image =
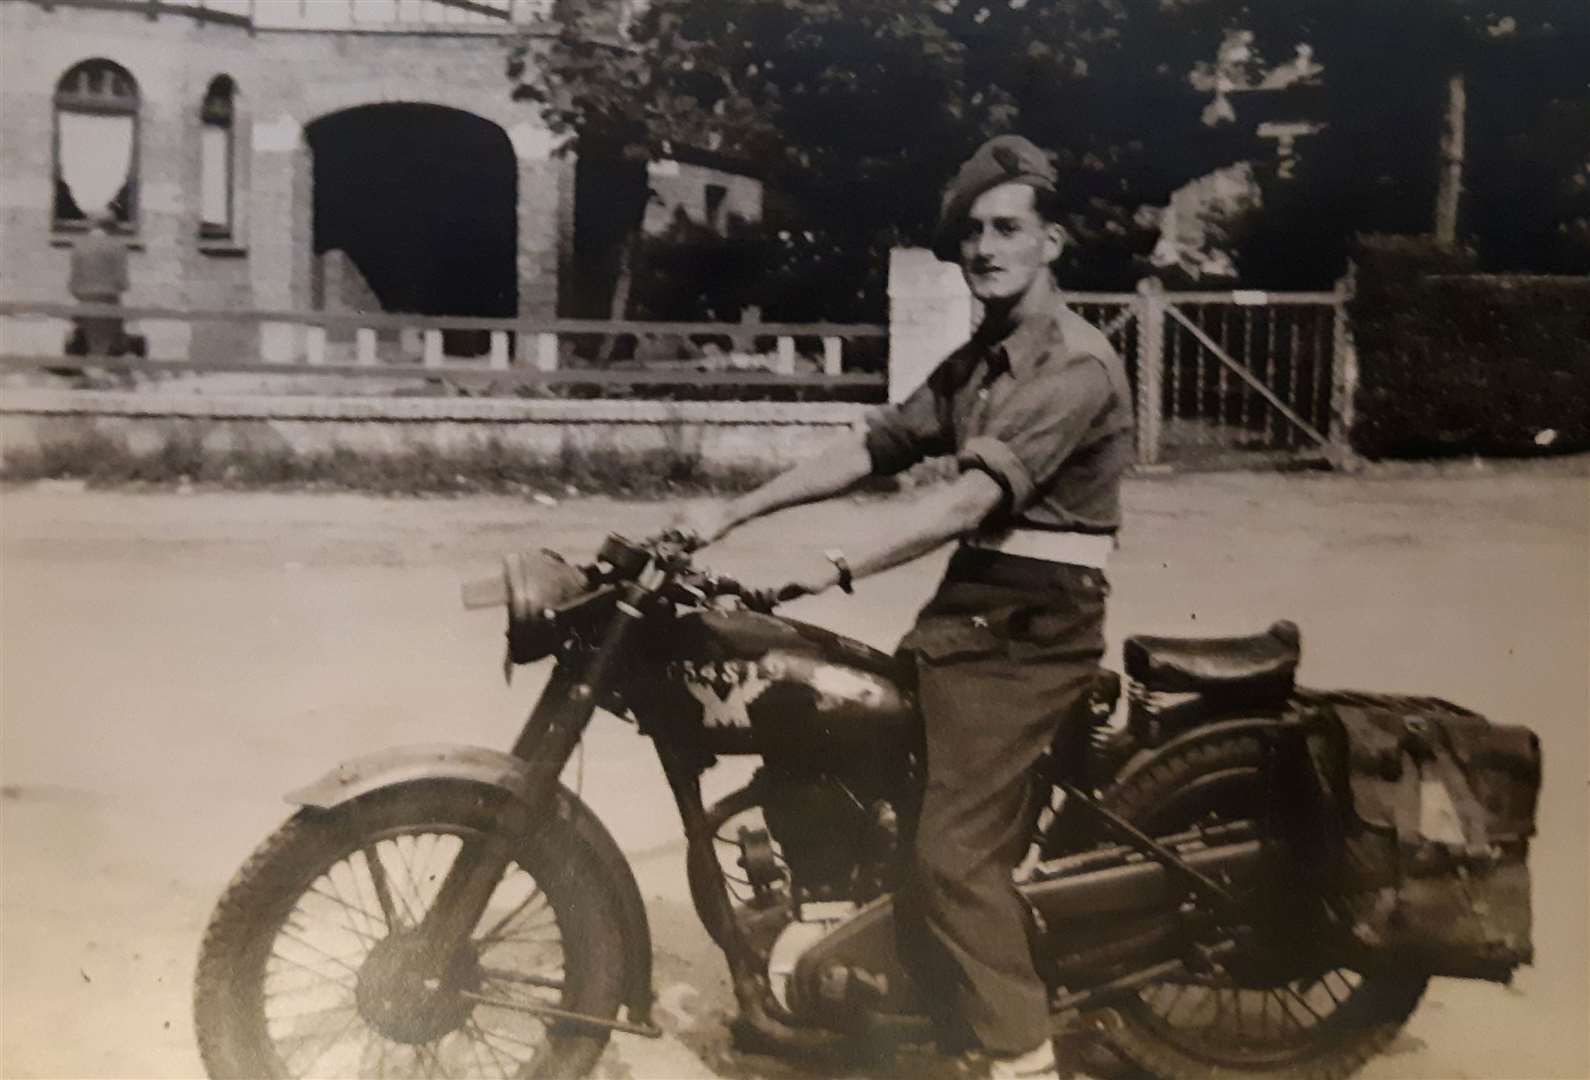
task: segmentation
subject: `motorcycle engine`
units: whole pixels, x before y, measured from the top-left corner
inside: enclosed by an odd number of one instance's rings
[[[779,847],[790,874],[791,895],[799,918],[800,905],[840,901],[865,902],[892,885],[899,841],[896,805],[890,794],[859,778],[816,773],[779,771],[767,775],[762,806],[769,833]]]

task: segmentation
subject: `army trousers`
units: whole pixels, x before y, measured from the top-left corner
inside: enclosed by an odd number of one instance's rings
[[[925,786],[905,881],[897,897],[899,955],[938,1024],[942,1043],[963,1047],[970,1036],[990,1054],[1024,1054],[1051,1036],[1047,991],[1035,969],[1029,939],[1031,912],[1011,881],[1013,870],[1027,852],[1041,799],[1047,795],[1032,768],[1049,747],[1072,747],[1085,735],[1086,698],[1104,650],[1103,627],[1107,582],[1101,570],[962,547],[952,558],[943,581],[900,646],[914,664],[925,729]]]

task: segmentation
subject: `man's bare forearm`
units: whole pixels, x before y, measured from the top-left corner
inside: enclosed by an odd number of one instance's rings
[[[831,445],[816,456],[801,463],[760,487],[729,502],[727,508],[734,526],[779,510],[835,496],[853,487],[872,473],[872,462],[861,433],[853,432],[844,439]]]
[[[975,531],[1004,496],[1002,489],[989,475],[980,471],[968,471],[953,483],[939,487],[917,502],[890,516],[882,527],[873,532],[866,547],[849,553],[847,561],[852,577],[859,578],[878,573],[923,556],[947,542]],[[820,571],[790,583],[800,594],[820,593],[841,582],[838,566],[826,566]]]
[[[891,518],[890,523],[875,533],[875,542],[848,559],[852,574],[858,578],[881,572],[925,555],[945,543],[973,532],[999,503],[1003,493],[997,483],[983,471],[967,471],[953,482],[935,489],[904,512]]]

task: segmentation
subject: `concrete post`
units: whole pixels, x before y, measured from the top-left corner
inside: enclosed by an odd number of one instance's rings
[[[375,366],[378,360],[377,351],[377,335],[375,330],[370,328],[360,328],[355,331],[356,349],[356,360],[359,365],[366,366]]]
[[[509,335],[507,331],[501,330],[495,330],[490,333],[489,367],[494,370],[506,370],[509,366]]]
[[[836,336],[823,338],[824,353],[823,370],[826,375],[839,375],[843,373],[843,340]]]
[[[1163,397],[1162,380],[1165,313],[1163,287],[1157,279],[1147,278],[1138,282],[1137,318],[1139,323],[1136,355],[1137,387],[1136,413],[1138,461],[1139,465],[1151,465],[1158,462],[1161,450]]]
[[[1327,450],[1334,467],[1350,470],[1356,462],[1351,443],[1352,430],[1355,423],[1355,401],[1359,376],[1356,345],[1347,308],[1355,290],[1355,269],[1350,262],[1347,273],[1337,282],[1333,321],[1333,351],[1331,409]]]
[[[308,152],[299,124],[290,116],[282,115],[271,121],[257,121],[252,125],[248,233],[250,287],[255,308],[282,311],[299,309],[308,298],[298,296],[299,291],[307,292],[307,280],[298,282],[300,265],[307,267],[308,254],[309,174]],[[269,363],[287,363],[296,360],[303,350],[303,326],[288,322],[261,322],[260,327],[260,356]]]
[[[975,325],[976,305],[957,266],[939,261],[929,250],[910,248],[891,251],[889,275],[890,316],[889,333],[889,400],[896,403],[908,397],[949,353],[967,340]]]
[[[324,326],[308,326],[305,331],[305,353],[306,363],[311,366],[322,366],[326,363],[327,341],[327,333]]]
[[[556,334],[544,332],[536,335],[536,369],[543,372],[555,372],[559,366],[559,353],[558,338]]]
[[[794,338],[787,336],[779,336],[777,340],[777,348],[774,369],[777,373],[784,375],[791,375],[795,374],[796,358],[796,352]]]

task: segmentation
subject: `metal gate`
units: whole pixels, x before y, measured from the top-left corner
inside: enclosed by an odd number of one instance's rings
[[[1345,312],[1348,283],[1330,292],[1165,292],[1147,281],[1136,293],[1077,293],[1067,296],[1072,307],[1103,330],[1127,362],[1136,397],[1139,463],[1211,467],[1311,461],[1338,462],[1345,454],[1356,368]]]

